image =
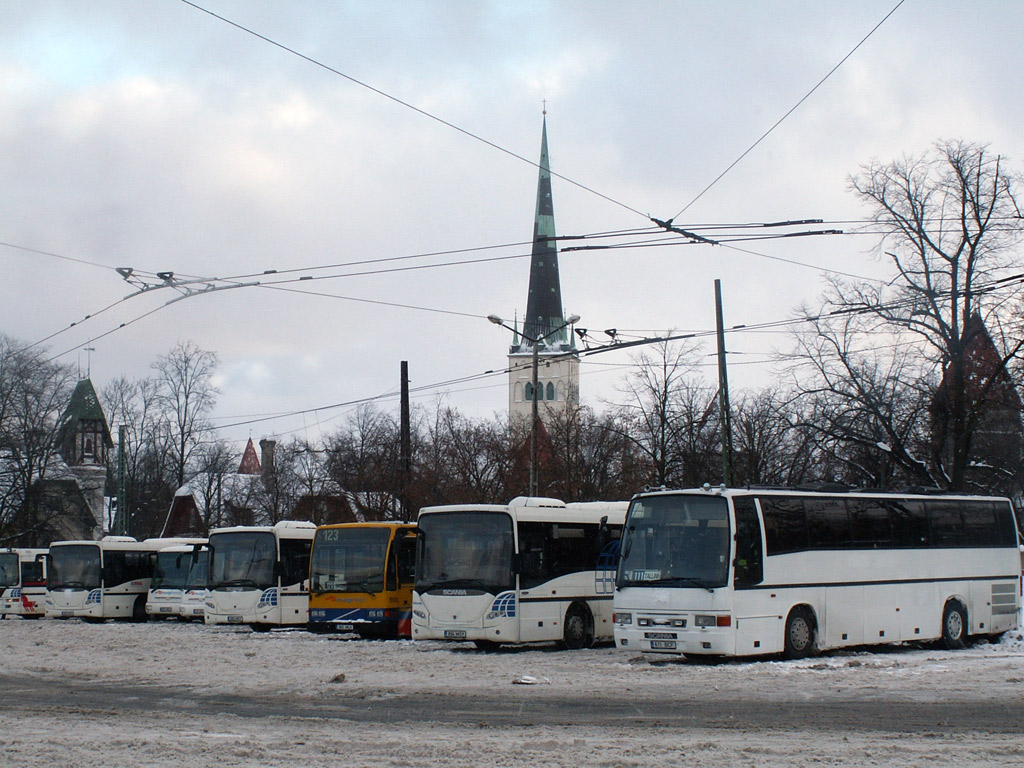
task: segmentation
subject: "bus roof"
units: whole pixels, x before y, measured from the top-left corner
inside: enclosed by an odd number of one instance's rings
[[[160,549],[159,545],[154,544],[149,540],[140,542],[130,537],[115,537],[119,540],[110,541],[110,536],[100,540],[73,540],[53,542],[49,545],[51,551],[55,548],[76,545],[80,546],[87,545],[110,551],[156,551]]]
[[[730,497],[737,496],[789,496],[859,498],[890,498],[972,500],[1010,501],[1007,497],[969,494],[933,493],[920,491],[908,492],[859,489],[841,490],[808,488],[762,487],[755,486],[745,487],[730,487],[714,486],[710,487],[674,489],[661,488],[648,490],[635,494],[633,498],[667,495],[694,495]]]
[[[411,529],[416,527],[416,523],[412,522],[394,521],[370,521],[368,522],[358,522],[330,524],[318,526],[316,530],[359,528],[380,528],[403,529]]]
[[[516,497],[509,505],[486,504],[466,504],[425,507],[420,510],[420,516],[446,512],[496,512],[509,514],[519,520],[535,522],[598,523],[604,518],[613,523],[623,524],[629,502],[622,501],[574,503],[566,504],[557,500],[543,499],[544,503],[554,501],[558,504],[520,504],[528,497]]]
[[[306,521],[283,521],[271,526],[237,526],[213,529],[210,533],[211,537],[217,534],[251,532],[262,532],[275,534],[280,538],[312,538],[317,528],[314,523]]]

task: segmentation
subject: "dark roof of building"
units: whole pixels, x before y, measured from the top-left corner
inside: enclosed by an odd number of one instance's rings
[[[58,434],[58,442],[62,442],[67,435],[73,434],[80,421],[101,421],[103,426],[104,439],[108,447],[112,447],[113,443],[107,422],[98,397],[90,379],[86,378],[79,381],[72,394],[70,401],[61,418],[61,424]]]

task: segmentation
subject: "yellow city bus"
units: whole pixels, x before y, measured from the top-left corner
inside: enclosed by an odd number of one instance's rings
[[[417,531],[415,524],[394,522],[371,522],[319,526],[314,537],[310,563],[309,602],[309,630],[324,632],[353,632],[365,637],[411,637],[411,607],[415,565],[415,543]]]

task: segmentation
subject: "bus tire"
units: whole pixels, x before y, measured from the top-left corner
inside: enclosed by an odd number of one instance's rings
[[[784,656],[788,659],[799,659],[808,657],[813,653],[815,644],[816,624],[812,611],[805,606],[797,606],[791,610],[785,624],[784,649]]]
[[[595,640],[594,620],[588,607],[580,603],[572,603],[566,613],[563,624],[563,639],[561,643],[562,647],[569,650],[578,650],[592,647]]]
[[[144,596],[140,596],[133,604],[131,620],[136,623],[140,623],[148,621],[149,615],[146,610],[146,599]]]
[[[254,623],[256,622],[248,624],[250,628],[253,632],[262,633],[270,632],[271,628],[271,625],[262,623]]]
[[[948,600],[944,608],[942,623],[942,644],[948,650],[958,650],[966,647],[968,638],[968,627],[966,610],[958,600]]]
[[[490,640],[473,640],[475,647],[480,651],[486,653],[492,653],[498,651],[500,648],[500,644]]]

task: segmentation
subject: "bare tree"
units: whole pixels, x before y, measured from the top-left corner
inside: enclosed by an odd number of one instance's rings
[[[664,342],[657,346],[654,353],[642,353],[634,358],[635,369],[623,385],[624,400],[616,408],[622,436],[632,441],[637,451],[651,468],[652,474],[646,481],[655,485],[686,484],[683,479],[703,469],[691,465],[696,461],[703,463],[708,447],[705,443],[711,425],[717,424],[714,393],[690,378],[693,369],[691,361],[697,347]]]
[[[139,537],[159,532],[176,489],[176,474],[172,465],[169,444],[168,418],[159,395],[157,381],[152,378],[134,380],[121,376],[104,386],[101,396],[113,431],[120,436],[123,428],[124,443],[117,448],[124,453],[125,481],[125,499],[118,499],[119,515],[123,515],[128,530]]]
[[[807,393],[818,397],[827,392],[838,396],[826,417],[841,427],[830,436],[837,440],[871,444],[920,480],[954,491],[966,488],[975,434],[986,418],[990,389],[1006,375],[1007,364],[1020,352],[1024,339],[1020,334],[1001,349],[996,364],[983,372],[969,370],[970,324],[976,320],[986,325],[1010,322],[1006,306],[1020,282],[1007,279],[1020,264],[1013,249],[1024,231],[1014,191],[1016,180],[1004,167],[1003,160],[983,146],[962,141],[943,141],[923,156],[902,158],[889,163],[869,162],[850,182],[851,190],[872,208],[872,232],[882,234],[876,249],[893,265],[894,277],[886,284],[831,279],[819,310],[805,312],[815,321],[812,333],[801,342],[801,353],[817,374],[801,382]],[[941,421],[942,439],[931,439],[931,450],[921,455],[922,432],[936,434],[936,420]],[[857,412],[871,419],[871,428],[855,435]],[[942,409],[935,411],[934,389],[941,379]],[[924,409],[931,402],[933,421],[926,424]],[[848,377],[844,383],[832,375]]]
[[[49,544],[52,518],[62,510],[47,509],[38,480],[43,478],[57,450],[55,438],[61,416],[69,401],[75,379],[70,367],[47,361],[43,350],[32,349],[6,336],[0,335],[0,543],[33,546]]]
[[[211,381],[219,360],[216,353],[202,350],[190,341],[177,343],[168,353],[159,357],[153,365],[156,375],[159,397],[169,419],[170,448],[174,463],[174,475],[178,488],[184,484],[190,459],[208,428],[206,417],[215,405],[218,392]]]

